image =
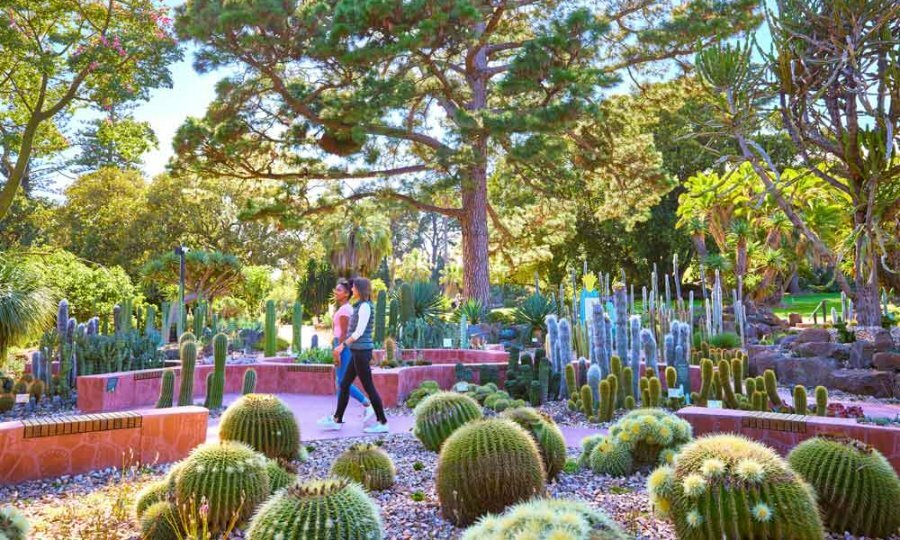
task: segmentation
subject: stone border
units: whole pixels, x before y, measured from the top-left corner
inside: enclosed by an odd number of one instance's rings
[[[888,460],[896,471],[900,472],[900,428],[859,423],[852,419],[754,412],[728,409],[711,409],[700,407],[687,407],[676,412],[693,426],[695,436],[724,432],[737,433],[770,446],[783,455],[787,454],[791,449],[804,440],[819,435],[841,435],[859,440],[879,450]]]
[[[192,449],[205,441],[207,433],[208,411],[201,407],[177,407],[175,408],[61,417],[0,423],[0,485],[16,484],[24,481],[78,474],[110,467],[120,468],[138,464],[168,463],[184,458]]]

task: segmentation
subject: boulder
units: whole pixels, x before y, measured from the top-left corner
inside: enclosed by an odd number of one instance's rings
[[[894,393],[894,375],[888,372],[869,369],[839,369],[832,373],[827,386],[849,393],[859,395],[866,395],[878,397],[892,397]]]
[[[804,322],[801,314],[795,313],[791,313],[788,315],[789,325],[793,327]]]
[[[840,360],[847,360],[850,354],[849,347],[844,344],[829,342],[808,342],[801,343],[794,348],[794,352],[797,356],[804,357],[831,357]]]
[[[875,352],[889,352],[893,347],[893,340],[889,331],[883,328],[875,333],[874,341]]]
[[[875,347],[874,343],[867,341],[857,341],[850,344],[850,351],[848,367],[852,369],[865,369],[871,367],[875,351]]]
[[[771,347],[766,350],[755,352],[749,351],[749,358],[750,374],[754,376],[762,375],[766,369],[771,369],[775,370],[778,364],[789,359],[790,357],[779,351]]]
[[[887,351],[888,352],[876,352],[873,356],[873,364],[876,369],[886,371],[895,371],[900,370],[900,353]]]
[[[777,362],[774,367],[779,383],[786,385],[794,385],[799,384],[809,387],[828,384],[831,374],[840,367],[840,362],[834,358],[824,357],[814,357],[806,358],[788,357]]]
[[[797,334],[790,334],[780,338],[776,343],[783,347],[789,347],[797,340],[798,336]]]
[[[798,334],[796,338],[791,345],[795,347],[801,343],[818,342],[831,342],[831,335],[826,329],[820,328],[809,328],[803,330]]]

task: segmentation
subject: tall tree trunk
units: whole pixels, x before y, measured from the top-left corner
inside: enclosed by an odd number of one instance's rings
[[[490,288],[489,279],[489,258],[486,172],[484,166],[473,167],[472,177],[463,188],[462,199],[463,216],[461,220],[463,256],[463,294],[468,299],[477,299],[485,306],[489,305]]]
[[[869,233],[870,229],[864,225],[855,242],[855,271],[856,301],[854,307],[857,317],[858,324],[862,326],[881,326],[881,306],[879,300],[879,288],[878,271],[880,263],[873,239]],[[856,212],[856,222],[865,221],[865,212]]]

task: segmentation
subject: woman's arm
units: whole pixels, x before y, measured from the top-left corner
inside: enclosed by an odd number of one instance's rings
[[[337,322],[340,332],[341,337],[345,339],[348,335],[349,317],[345,316],[341,316],[337,318]]]

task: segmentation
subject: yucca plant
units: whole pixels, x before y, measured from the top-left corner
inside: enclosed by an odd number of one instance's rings
[[[466,318],[466,321],[470,324],[478,324],[483,321],[485,314],[485,309],[482,303],[477,298],[469,298],[462,303],[453,314],[452,320],[455,322],[459,322],[464,314]]]
[[[51,291],[42,285],[42,281],[36,271],[23,263],[7,260],[0,260],[0,365],[4,364],[9,347],[41,330],[51,324],[54,311],[54,305]]]
[[[794,448],[788,456],[789,465],[814,487],[826,523],[829,529],[835,532],[848,531],[855,535],[871,537],[887,537],[897,533],[900,526],[900,481],[892,466],[879,451],[862,442],[850,438],[821,436],[804,441]]]
[[[528,325],[531,332],[537,329],[545,330],[545,320],[548,315],[556,313],[557,309],[555,300],[544,296],[539,293],[534,293],[523,301],[523,303],[515,310],[514,315],[516,323]]]

